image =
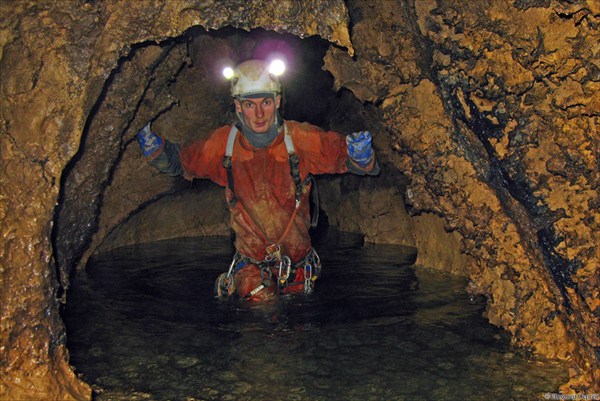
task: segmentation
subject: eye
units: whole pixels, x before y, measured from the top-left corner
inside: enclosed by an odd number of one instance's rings
[[[264,100],[263,104],[267,106],[270,106],[272,103],[272,99],[267,99],[265,100]]]

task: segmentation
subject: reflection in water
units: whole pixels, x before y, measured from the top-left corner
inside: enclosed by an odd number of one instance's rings
[[[404,247],[375,245],[363,246],[339,242],[330,251],[319,245],[324,268],[314,294],[290,296],[272,304],[257,306],[215,300],[212,295],[214,279],[228,266],[233,251],[227,238],[187,238],[128,247],[94,257],[74,283],[64,315],[67,326],[71,362],[96,391],[96,400],[345,400],[537,400],[542,392],[555,391],[559,383],[567,381],[566,370],[555,364],[533,360],[509,345],[507,334],[488,324],[482,316],[483,300],[470,300],[464,290],[465,280],[409,264],[414,256]]]

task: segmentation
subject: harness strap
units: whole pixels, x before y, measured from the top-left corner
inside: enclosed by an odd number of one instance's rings
[[[299,158],[295,151],[292,139],[287,130],[287,124],[284,127],[284,140],[287,152],[289,157],[290,171],[296,188],[295,195],[296,201],[299,202],[311,182],[314,182],[314,179],[310,173],[303,182],[301,178],[299,164]],[[311,224],[312,227],[312,221]]]
[[[298,155],[296,154],[293,142],[288,132],[287,125],[284,124],[284,141],[289,158],[291,175],[296,188],[295,193],[295,199],[298,204],[311,181],[315,182],[311,175],[308,176],[306,180],[302,183],[300,172]],[[236,138],[239,130],[235,125],[232,125],[229,134],[227,142],[225,154],[223,158],[223,166],[226,170],[227,174],[228,187],[232,193],[232,197],[230,201],[231,206],[235,206],[237,202],[237,198],[234,189],[234,182],[232,170],[232,156]],[[313,222],[311,220],[311,227]]]
[[[234,187],[234,181],[232,169],[232,155],[236,137],[238,130],[236,126],[233,124],[230,130],[226,147],[226,151],[222,162],[227,174],[227,185],[230,190],[232,194],[231,200],[229,202],[232,207],[235,207],[237,203],[237,198],[235,194]]]
[[[295,148],[291,137],[288,131],[287,124],[284,123],[284,141],[289,158],[290,170],[295,187],[295,208],[289,221],[284,231],[278,240],[273,244],[279,244],[287,235],[291,228],[296,216],[303,196],[309,187],[315,190],[312,194],[313,206],[313,212],[311,216],[311,229],[317,226],[319,209],[318,194],[316,187],[316,181],[310,173],[303,182],[301,178],[299,158],[295,151]],[[237,203],[237,199],[234,188],[234,180],[232,168],[232,157],[237,134],[239,130],[235,125],[232,125],[229,134],[223,159],[223,167],[225,168],[227,177],[227,185],[231,193],[230,206],[235,207]]]
[[[313,209],[311,215],[311,228],[316,228],[318,224],[320,206],[319,205],[319,198],[317,185],[316,180],[312,174],[309,174],[305,181],[305,185],[307,188],[309,184],[312,184],[311,189],[311,197],[313,205]]]
[[[288,132],[287,126],[288,125],[284,124],[284,140],[287,152],[290,154],[295,153],[295,149],[291,137]]]
[[[233,153],[233,150],[236,137],[238,130],[236,126],[234,125],[233,124],[230,130],[226,147],[226,150],[225,155],[229,157],[231,157]]]
[[[288,132],[287,125],[284,125],[284,140],[289,157],[290,169],[293,180],[296,187],[295,196],[298,203],[309,186],[312,184],[311,191],[311,196],[313,203],[313,212],[311,216],[311,228],[315,228],[317,226],[319,215],[319,203],[317,186],[315,178],[312,174],[308,174],[307,178],[302,182],[300,173],[299,162],[299,158],[295,151],[292,139]]]

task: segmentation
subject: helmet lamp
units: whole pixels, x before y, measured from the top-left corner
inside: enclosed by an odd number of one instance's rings
[[[234,70],[230,67],[228,66],[224,68],[222,72],[224,77],[228,80],[230,80],[234,75]]]
[[[270,63],[269,68],[269,72],[274,75],[278,77],[282,75],[285,71],[285,64],[282,60],[278,59],[275,59]]]

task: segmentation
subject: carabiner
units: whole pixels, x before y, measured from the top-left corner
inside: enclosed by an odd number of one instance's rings
[[[237,256],[237,254],[235,254],[233,258],[229,268],[226,276],[228,279],[231,278],[233,272],[236,265],[239,260]]]
[[[266,265],[260,268],[260,270],[261,284],[266,288],[270,287],[272,283],[272,273],[270,267]]]
[[[307,263],[304,268],[304,290],[305,294],[308,294],[312,292],[312,288],[311,281],[313,276],[312,273],[312,266],[308,263]]]
[[[290,275],[291,271],[291,259],[287,256],[283,256],[279,263],[279,269],[278,274],[280,286],[284,286],[288,279]],[[286,270],[284,276],[283,272],[284,264]]]

